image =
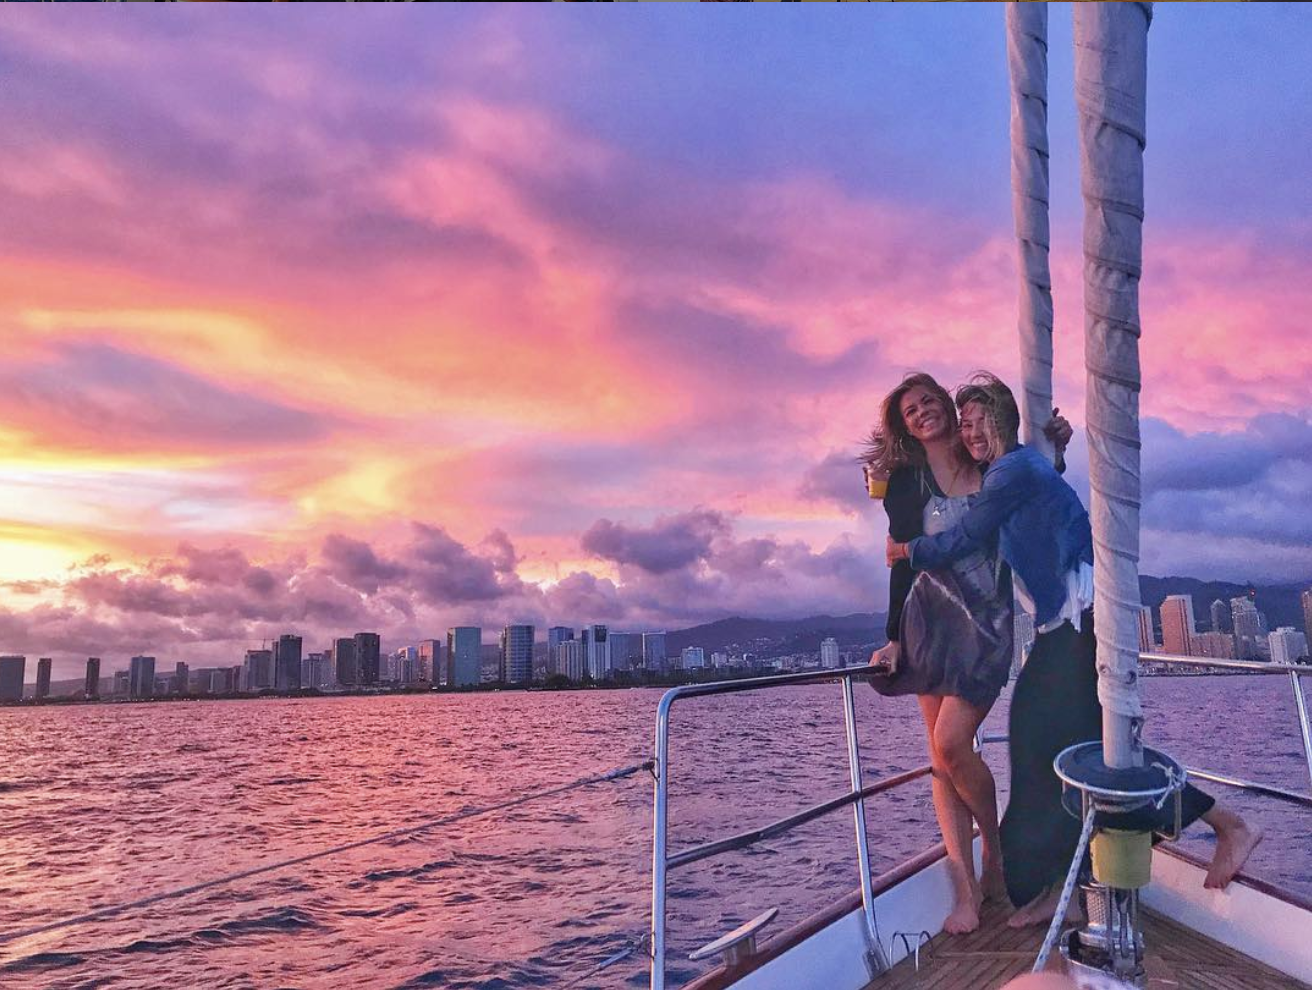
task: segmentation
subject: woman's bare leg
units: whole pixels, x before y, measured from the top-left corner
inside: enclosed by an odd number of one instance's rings
[[[954,896],[953,908],[944,923],[944,930],[952,935],[976,930],[979,922],[978,912],[982,898],[974,873],[971,812],[953,785],[949,771],[935,744],[936,728],[945,699],[934,696],[918,696],[926,726],[932,767],[932,794],[935,811],[945,844]]]
[[[995,781],[987,765],[974,748],[974,736],[989,710],[975,706],[958,697],[946,697],[942,701],[934,729],[934,744],[948,772],[956,793],[969,810],[980,830],[982,840],[982,884],[984,895],[993,898],[1005,898]]]

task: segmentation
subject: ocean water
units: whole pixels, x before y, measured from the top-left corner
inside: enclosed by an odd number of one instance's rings
[[[0,709],[0,935],[307,853],[641,761],[650,755],[658,690],[337,698]],[[641,774],[355,850],[66,930],[0,945],[2,987],[491,987],[644,986],[647,964],[638,952],[597,974],[594,967],[632,944],[649,924],[652,780]],[[671,851],[761,824],[847,789],[840,687],[823,685],[680,702],[673,711]],[[675,871],[669,889],[669,978],[676,983],[696,974],[687,952],[770,906],[780,907],[777,932],[853,888],[857,880],[851,811],[844,809],[777,840]],[[1150,741],[1188,763],[1307,791],[1308,783],[1289,683],[1283,678],[1203,677],[1146,680]],[[1248,870],[1312,896],[1312,813],[1215,786],[1213,792],[1267,830]],[[915,699],[884,699],[857,687],[865,777],[870,780],[924,763],[924,744]],[[888,868],[937,840],[925,779],[870,800],[867,810],[874,869]],[[1005,801],[1005,747],[987,747]],[[1211,842],[1206,829],[1196,825],[1185,844],[1205,855]],[[985,727],[1005,728],[1006,693]]]

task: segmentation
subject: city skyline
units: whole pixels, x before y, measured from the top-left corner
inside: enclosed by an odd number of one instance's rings
[[[883,512],[865,496],[853,459],[883,393],[913,367],[957,383],[982,364],[1015,382],[1015,270],[1001,17],[996,9],[622,9],[604,26],[580,10],[437,5],[407,14],[286,8],[287,32],[270,32],[257,9],[179,9],[167,28],[140,9],[92,24],[56,4],[11,10],[0,30],[9,88],[0,108],[0,340],[0,652],[53,657],[56,674],[87,656],[176,655],[200,665],[282,636],[350,626],[407,644],[464,624],[676,629],[731,615],[805,616],[884,609]],[[1143,572],[1307,582],[1312,569],[1312,413],[1307,396],[1308,228],[1312,106],[1299,99],[1311,13],[1277,5],[1253,7],[1238,30],[1222,9],[1161,7],[1151,41],[1150,117],[1143,317]],[[1071,100],[1052,103],[1056,401],[1077,426],[1067,478],[1086,496],[1080,328],[1079,193]],[[1052,19],[1052,89],[1070,88],[1069,18]]]

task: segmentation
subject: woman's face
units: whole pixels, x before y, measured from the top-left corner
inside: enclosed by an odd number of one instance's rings
[[[923,443],[940,439],[947,435],[951,427],[947,411],[940,398],[928,389],[921,386],[914,386],[901,397],[899,404],[899,412],[910,435],[915,439]]]
[[[968,402],[960,411],[960,433],[964,445],[974,460],[981,462],[990,460],[993,447],[993,439],[994,433],[992,421],[984,407],[979,402]]]

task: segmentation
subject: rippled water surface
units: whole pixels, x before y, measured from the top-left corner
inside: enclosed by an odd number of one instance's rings
[[[635,690],[117,705],[0,710],[0,934],[292,857],[646,759],[660,692]],[[637,955],[599,975],[586,975],[648,926],[652,781],[636,777],[593,786],[422,834],[354,850],[96,922],[0,946],[0,985],[7,987],[493,987],[643,985],[646,969]],[[682,702],[674,711],[671,821],[672,850],[772,820],[847,788],[840,688],[827,685]],[[686,952],[771,905],[781,907],[778,931],[856,885],[850,812],[845,809],[772,842],[692,866],[672,876],[669,905],[671,979],[693,976]],[[1304,790],[1308,785],[1288,681],[1282,678],[1149,679],[1150,739],[1187,762]],[[1220,796],[1268,829],[1249,870],[1312,895],[1311,816],[1292,807],[1226,792]],[[923,743],[915,701],[882,699],[857,689],[866,777],[872,779],[923,763]],[[923,779],[869,803],[869,831],[878,871],[937,841]],[[1005,753],[993,746],[987,752],[1005,794]],[[1187,844],[1207,854],[1207,830],[1197,826]],[[1005,726],[1006,695],[987,723],[996,732]]]

